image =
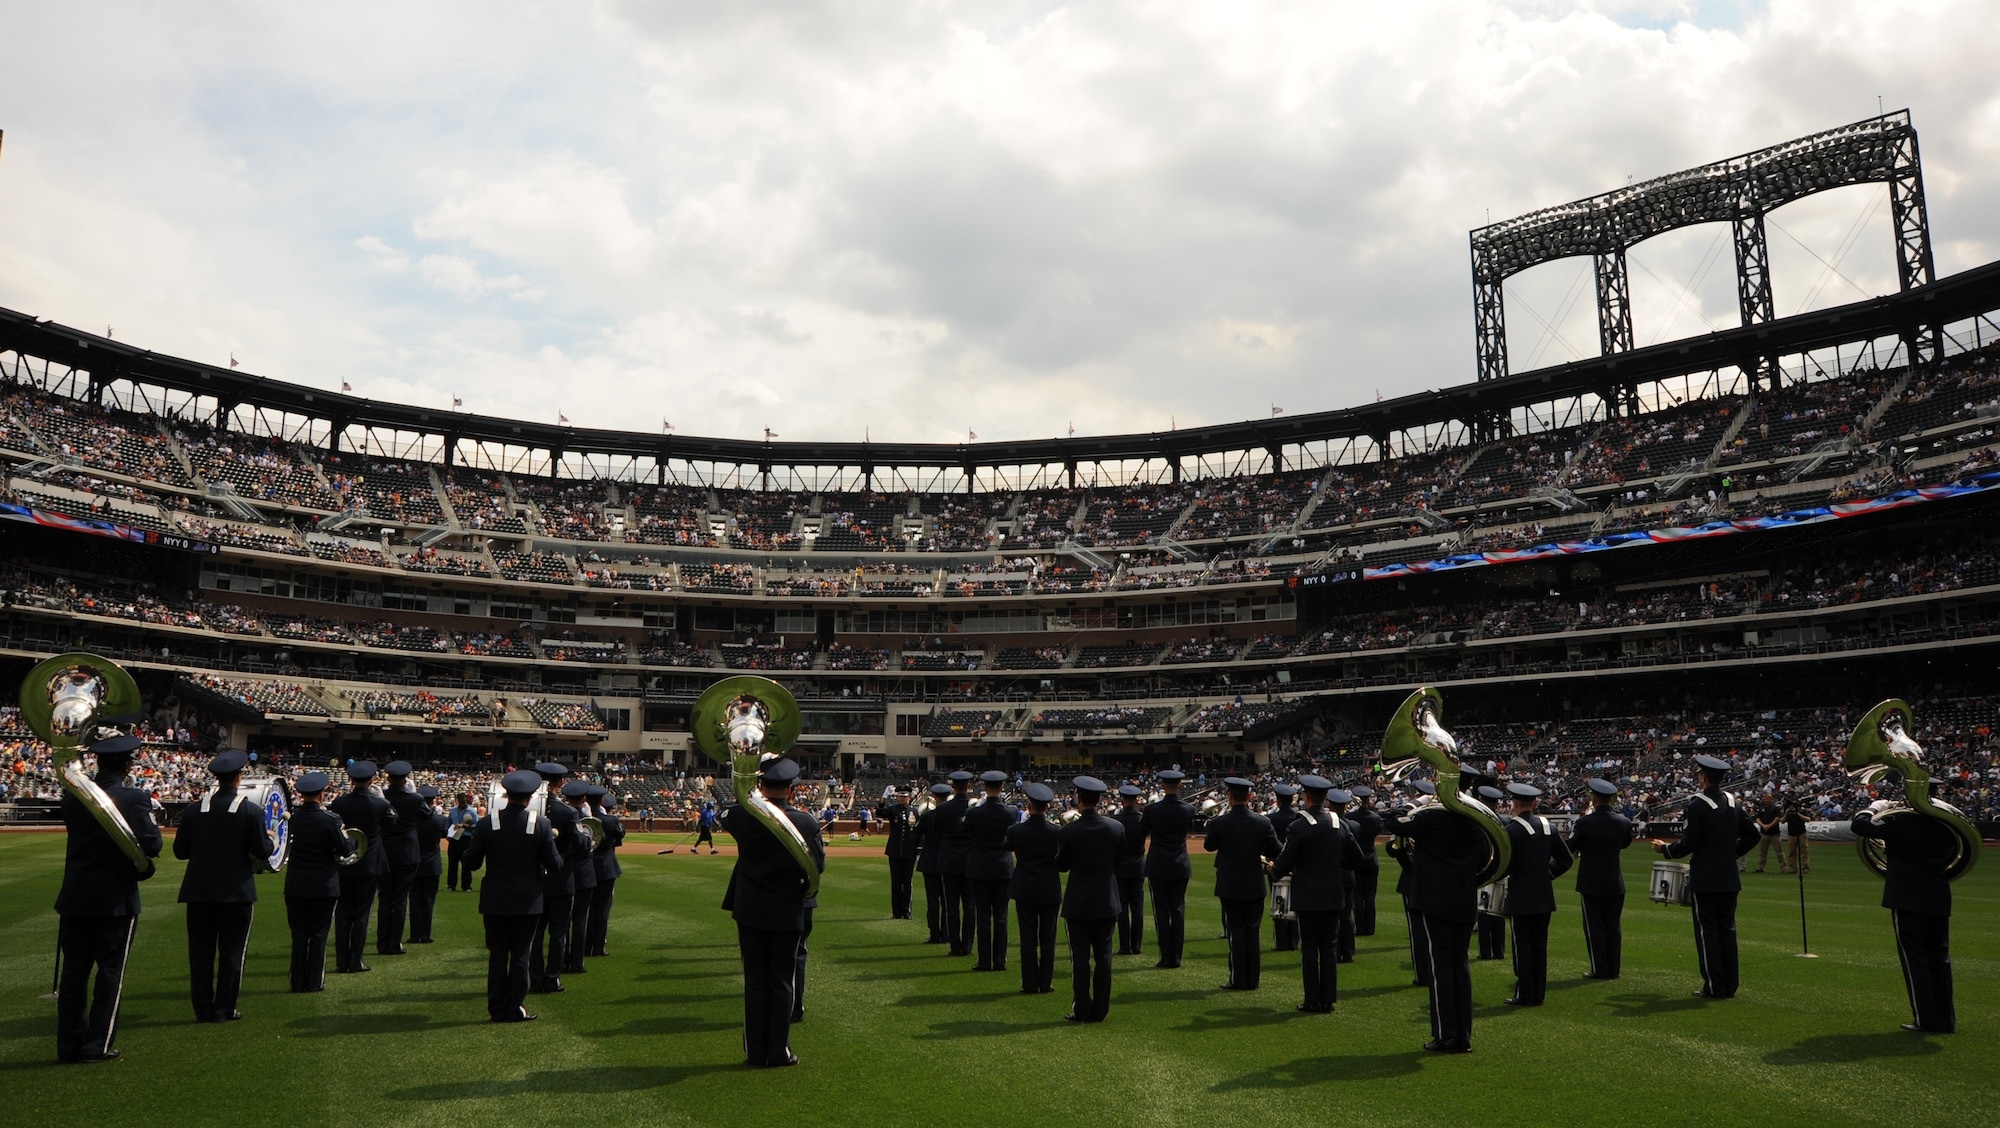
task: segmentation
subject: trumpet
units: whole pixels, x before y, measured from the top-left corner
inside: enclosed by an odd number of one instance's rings
[[[23,681],[19,699],[22,715],[36,735],[51,746],[63,789],[85,806],[142,875],[154,867],[125,817],[102,787],[84,770],[80,760],[83,746],[99,732],[98,718],[139,711],[142,705],[141,693],[131,675],[112,661],[93,654],[79,652],[57,655],[34,666]]]

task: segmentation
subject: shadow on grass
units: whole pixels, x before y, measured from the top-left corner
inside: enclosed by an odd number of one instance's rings
[[[351,1035],[411,1033],[486,1024],[485,1016],[455,1021],[434,1021],[425,1015],[392,1013],[361,1013],[307,1016],[294,1019],[288,1024],[298,1037],[342,1037]],[[483,1010],[483,1000],[461,998],[456,1000],[466,1004],[471,1014]]]
[[[1001,998],[1018,994],[1018,980],[1015,988],[1004,992],[939,995],[904,996],[890,1005],[901,1007],[957,1006],[962,1005],[969,1006],[995,1003]]]
[[[558,1071],[538,1071],[521,1078],[496,1081],[482,1080],[428,1084],[390,1092],[388,1097],[399,1100],[453,1100],[514,1097],[550,1093],[599,1094],[645,1090],[672,1085],[703,1074],[740,1070],[743,1066],[735,1063],[679,1066],[600,1066]]]
[[[738,960],[730,960],[727,967],[719,967],[714,970],[691,970],[684,964],[671,971],[630,975],[629,980],[636,982],[656,982],[660,981],[738,976],[741,974]],[[721,963],[725,961],[701,961]]]
[[[1196,1033],[1227,1029],[1272,1026],[1312,1017],[1291,1008],[1276,1009],[1265,1007],[1243,1007],[1210,1011],[1193,1016],[1187,1023],[1171,1029]]]
[[[1628,994],[1609,997],[1605,1001],[1617,1017],[1641,1017],[1702,1009],[1712,1001],[1685,995],[1672,996]]]
[[[627,996],[616,999],[598,1000],[592,1005],[607,1006],[639,1006],[666,1007],[723,1001],[743,998],[740,991],[697,994],[656,995]]]
[[[1334,1077],[1344,1081],[1378,1080],[1419,1073],[1423,1051],[1413,1050],[1407,1053],[1366,1056],[1329,1056],[1300,1059],[1218,1082],[1210,1087],[1213,1092],[1295,1087],[1323,1084]]]
[[[915,1036],[920,1040],[953,1040],[984,1037],[994,1037],[1042,1031],[1066,1025],[1061,1015],[1052,1013],[1046,1021],[1026,1023],[1010,1023],[988,1020],[971,1020],[933,1024],[928,1032]]]
[[[1877,1059],[1919,1057],[1941,1052],[1936,1042],[1909,1031],[1887,1032],[1827,1035],[1806,1039],[1790,1047],[1774,1051],[1762,1059],[1767,1065],[1847,1064]]]
[[[1216,990],[1189,989],[1124,992],[1116,990],[1114,986],[1113,1000],[1114,1004],[1131,1004],[1144,1002],[1183,1001],[1214,998],[1217,994]]]
[[[1360,988],[1341,988],[1338,993],[1338,999],[1345,1000],[1409,993],[1416,997],[1428,999],[1427,988],[1406,984],[1400,985],[1388,985]]]
[[[698,1020],[668,1015],[656,1016],[632,1020],[618,1027],[599,1030],[577,1031],[582,1037],[597,1039],[632,1037],[653,1037],[738,1030],[742,1028],[741,1022],[725,1022]]]

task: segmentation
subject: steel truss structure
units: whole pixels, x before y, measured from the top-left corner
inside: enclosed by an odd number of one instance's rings
[[[1695,224],[1728,222],[1733,232],[1741,322],[1746,328],[1775,320],[1764,216],[1783,205],[1820,192],[1856,184],[1887,183],[1901,291],[1929,284],[1934,276],[1917,134],[1905,109],[1770,147],[1481,227],[1470,232],[1478,377],[1483,382],[1509,375],[1503,285],[1514,274],[1554,260],[1587,255],[1594,259],[1600,344],[1603,357],[1632,351],[1634,341],[1626,258],[1630,247],[1654,236]],[[1934,358],[1940,343],[1936,326],[1914,327],[1905,341],[1913,360]],[[1772,353],[1748,358],[1743,368],[1752,380],[1776,387],[1777,371]]]

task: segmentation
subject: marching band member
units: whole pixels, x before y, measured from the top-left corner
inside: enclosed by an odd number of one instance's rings
[[[1062,897],[1061,877],[1057,867],[1060,844],[1059,831],[1045,819],[1047,807],[1054,799],[1054,791],[1044,783],[1030,782],[1023,787],[1028,800],[1027,818],[1005,830],[1005,845],[1016,861],[1008,892],[1015,905],[1020,942],[1022,994],[1044,994],[1053,992],[1053,965],[1057,919]]]
[[[1424,974],[1430,988],[1432,1039],[1423,1047],[1430,1052],[1470,1053],[1472,1026],[1471,976],[1468,955],[1477,902],[1477,878],[1489,848],[1485,835],[1469,816],[1445,808],[1446,817],[1414,818],[1407,812],[1387,822],[1390,832],[1408,838],[1414,855],[1410,871],[1410,903],[1417,914],[1421,955],[1427,965]]]
[[[418,857],[409,899],[409,938],[411,943],[428,944],[433,942],[432,930],[440,877],[443,873],[440,843],[450,826],[448,818],[436,809],[437,789],[429,784],[414,789],[423,804],[415,822]]]
[[[928,934],[924,944],[949,944],[944,919],[944,879],[941,867],[943,846],[943,831],[938,819],[938,806],[952,793],[949,784],[937,783],[930,787],[934,805],[917,815],[914,831],[920,844],[915,869],[922,876],[926,900]]]
[[[1146,839],[1145,875],[1153,902],[1154,929],[1160,953],[1157,968],[1180,968],[1185,940],[1185,898],[1192,871],[1186,840],[1195,818],[1194,808],[1179,798],[1179,788],[1186,775],[1172,767],[1155,775],[1164,792],[1162,798],[1146,806],[1141,825]]]
[[[1345,803],[1352,797],[1321,776],[1308,774],[1298,777],[1307,802],[1271,871],[1273,878],[1292,877],[1291,901],[1298,917],[1304,997],[1296,1009],[1305,1013],[1332,1013],[1337,1001],[1338,927],[1348,895],[1346,875],[1365,863],[1361,851],[1347,824],[1328,805]]]
[[[383,842],[386,852],[387,869],[378,888],[379,899],[376,924],[376,951],[382,955],[405,955],[404,936],[409,914],[409,903],[421,861],[419,826],[429,817],[425,804],[408,782],[413,766],[401,759],[388,763],[383,770],[388,780],[383,796],[397,816],[395,823],[385,824]]]
[[[590,912],[597,884],[597,871],[594,858],[595,843],[579,833],[573,849],[565,852],[565,869],[573,873],[573,893],[567,922],[553,922],[551,927],[567,927],[567,937],[563,972],[583,974]],[[564,784],[561,794],[578,819],[595,816],[589,801],[590,783],[581,779],[573,779]]]
[[[1007,891],[1014,863],[1005,846],[1005,834],[1017,821],[1016,810],[1002,801],[1002,790],[1008,778],[1003,771],[990,770],[979,776],[985,792],[983,801],[966,812],[965,823],[969,845],[966,858],[966,885],[972,904],[976,956],[975,971],[1005,971],[1007,960]]]
[[[1278,856],[1280,849],[1269,819],[1248,809],[1251,781],[1234,775],[1225,779],[1230,809],[1207,822],[1203,849],[1215,853],[1215,896],[1221,901],[1229,953],[1228,979],[1220,986],[1225,990],[1254,990],[1259,986],[1261,966],[1261,925],[1266,891],[1265,862]]]
[[[1525,783],[1513,782],[1506,788],[1512,799],[1513,816],[1506,825],[1511,842],[1512,861],[1509,876],[1508,914],[1513,927],[1515,992],[1505,1003],[1520,1006],[1542,1006],[1546,995],[1549,924],[1557,905],[1552,881],[1570,869],[1574,861],[1568,846],[1555,832],[1548,820],[1534,812],[1541,790]]]
[[[1067,925],[1072,967],[1073,1004],[1065,1020],[1078,1023],[1100,1023],[1108,1014],[1112,974],[1111,943],[1119,906],[1115,867],[1125,829],[1120,822],[1099,816],[1098,805],[1109,788],[1100,780],[1084,774],[1072,780],[1079,817],[1058,831],[1057,869],[1070,875],[1060,912]]]
[[[1948,825],[1930,817],[1877,822],[1876,817],[1892,804],[1880,798],[1854,817],[1850,826],[1857,836],[1879,840],[1887,846],[1882,906],[1890,910],[1898,954],[1914,1019],[1902,1025],[1904,1031],[1952,1034],[1955,1030],[1952,973],[1949,955],[1949,923],[1953,899],[1947,869],[1959,846]]]
[[[1654,839],[1653,847],[1667,859],[1690,858],[1689,887],[1693,895],[1693,917],[1702,987],[1692,992],[1696,998],[1733,998],[1739,986],[1738,955],[1735,919],[1741,884],[1735,861],[1755,847],[1759,834],[1755,822],[1734,795],[1721,788],[1730,767],[1729,762],[1707,754],[1694,757],[1702,786],[1684,812],[1684,831],[1674,844]]]
[[[175,857],[188,862],[177,899],[185,905],[191,996],[197,1023],[233,1021],[243,1017],[236,1008],[257,894],[252,859],[269,856],[275,847],[265,830],[261,810],[238,791],[238,784],[249,757],[241,750],[225,750],[212,759],[207,767],[216,780],[216,789],[182,812],[173,847]]]
[[[588,801],[596,808],[603,828],[602,839],[593,845],[592,857],[596,870],[597,884],[592,895],[589,925],[585,940],[585,955],[593,957],[607,956],[608,922],[612,907],[616,882],[623,872],[615,852],[625,839],[625,830],[614,809],[616,802],[609,802],[609,790],[599,785],[591,785]]]
[[[354,846],[345,834],[340,819],[321,806],[321,797],[329,785],[328,774],[316,771],[303,774],[293,786],[298,799],[289,823],[290,852],[285,867],[284,896],[292,941],[289,974],[290,990],[296,994],[324,990],[326,941],[340,893],[341,860],[353,854]]]
[[[372,970],[363,961],[370,915],[379,882],[389,869],[384,844],[384,826],[397,823],[397,815],[386,800],[375,794],[369,782],[378,771],[373,761],[357,760],[347,766],[351,790],[333,800],[328,807],[346,827],[364,833],[369,845],[359,861],[341,869],[339,876],[340,893],[334,923],[336,973],[352,974]]]
[[[743,806],[729,806],[720,820],[736,841],[737,854],[723,906],[735,919],[744,976],[745,1019],[744,1040],[748,1064],[755,1067],[784,1067],[799,1064],[789,1045],[789,1026],[794,1009],[798,958],[807,892],[797,861],[783,842]],[[800,770],[794,761],[780,757],[763,761],[756,784],[764,798],[775,805],[806,841],[810,853],[823,872],[824,850],[818,824],[809,814],[788,805],[788,796]]]
[[[59,916],[59,947],[62,963],[57,1002],[57,1059],[66,1064],[102,1063],[120,1058],[114,1045],[124,972],[142,905],[137,884],[155,873],[152,862],[140,873],[88,806],[64,788],[60,809],[67,833],[63,880],[54,906]],[[141,742],[137,737],[121,733],[91,742],[85,749],[96,757],[95,781],[127,821],[146,859],[157,857],[164,843],[151,814],[152,801],[146,792],[127,785],[133,757]]]
[[[1350,906],[1350,914],[1354,921],[1354,936],[1371,938],[1376,932],[1375,906],[1378,887],[1380,864],[1376,845],[1384,824],[1373,806],[1374,791],[1368,786],[1358,785],[1349,789],[1355,804],[1343,818],[1350,824],[1364,859],[1363,865],[1354,871],[1355,893]]]
[[[543,917],[546,874],[561,872],[563,865],[550,820],[535,817],[528,809],[528,800],[542,785],[542,776],[526,770],[511,772],[501,780],[507,803],[503,809],[492,810],[474,829],[466,854],[469,864],[487,867],[479,898],[488,953],[487,1002],[490,1020],[497,1023],[533,1021],[538,1015],[525,1011],[524,1002],[530,988],[530,953]]]
[[[1620,863],[1621,852],[1631,845],[1635,835],[1630,820],[1612,808],[1619,790],[1616,784],[1602,777],[1585,780],[1591,792],[1591,811],[1574,821],[1569,846],[1578,859],[1576,888],[1582,899],[1582,917],[1589,962],[1588,979],[1616,979],[1620,977],[1622,946],[1622,911],[1626,891]]]
[[[1300,819],[1301,814],[1294,806],[1294,798],[1300,789],[1296,786],[1283,781],[1273,785],[1275,806],[1266,816],[1272,827],[1281,850],[1293,825]],[[1273,919],[1274,952],[1295,951],[1299,945],[1299,923],[1295,920]],[[1267,876],[1267,882],[1276,880]]]
[[[1145,903],[1144,863],[1145,859],[1144,813],[1138,804],[1143,791],[1132,783],[1119,785],[1120,809],[1113,817],[1125,827],[1126,834],[1116,868],[1121,905],[1117,928],[1117,955],[1140,955],[1143,950]]]
[[[894,787],[892,800],[882,805],[879,812],[887,829],[884,851],[890,874],[890,903],[892,919],[912,919],[913,875],[920,844],[916,831],[917,816],[908,803],[909,790],[907,785],[899,784]]]

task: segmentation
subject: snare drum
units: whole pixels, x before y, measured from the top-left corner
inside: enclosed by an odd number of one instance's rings
[[[1508,916],[1509,880],[1506,876],[1497,881],[1479,888],[1477,896],[1478,911],[1489,915]]]
[[[1297,921],[1297,915],[1292,899],[1292,891],[1293,879],[1289,875],[1272,881],[1272,916],[1275,921]]]
[[[1693,902],[1689,878],[1690,870],[1689,864],[1662,860],[1653,863],[1649,893],[1649,899],[1659,903],[1691,906]]]
[[[289,828],[290,806],[289,793],[283,781],[269,776],[251,779],[244,779],[239,786],[239,792],[258,808],[262,817],[265,832],[272,842],[274,847],[268,856],[258,854],[258,859],[269,872],[279,872],[283,867],[289,854]]]

